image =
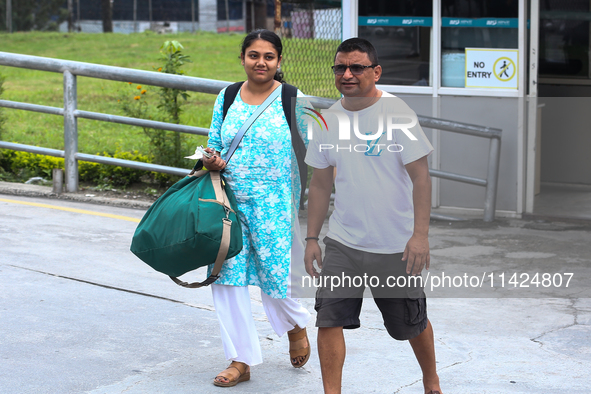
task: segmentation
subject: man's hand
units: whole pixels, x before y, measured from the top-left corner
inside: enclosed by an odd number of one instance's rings
[[[307,237],[317,238],[321,232],[322,227],[325,220],[330,202],[330,197],[332,189],[334,173],[334,167],[330,166],[322,169],[315,168],[309,185],[308,202]],[[319,268],[322,269],[322,252],[317,240],[313,239],[309,239],[306,243],[304,259],[306,272],[314,278],[319,277],[319,273],[314,266],[314,261],[316,261]]]
[[[226,163],[219,155],[219,154],[209,147],[204,150],[212,155],[212,158],[208,158],[204,155],[202,159],[205,168],[209,170],[216,171],[220,171],[226,167]]]
[[[319,268],[322,269],[322,252],[317,240],[309,240],[306,245],[304,258],[305,268],[307,273],[314,278],[320,277],[319,273],[314,266],[314,261],[316,261]]]
[[[430,265],[430,257],[428,237],[421,237],[413,234],[406,246],[403,254],[402,261],[407,261],[407,265],[406,270],[407,274],[418,275],[422,272],[423,268],[429,269]]]
[[[420,275],[424,267],[429,270],[430,262],[430,258],[428,236],[430,218],[431,198],[431,181],[428,166],[427,155],[415,161],[407,164],[405,166],[413,184],[414,225],[413,234],[407,244],[404,251],[402,261],[407,261],[406,273],[413,275]]]

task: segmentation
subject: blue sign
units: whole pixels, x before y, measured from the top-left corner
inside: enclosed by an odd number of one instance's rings
[[[442,17],[442,27],[478,27],[501,28],[518,28],[518,18],[474,18],[476,19],[468,18],[458,18]]]
[[[518,18],[460,18],[442,17],[442,27],[477,27],[500,28],[518,28]],[[433,24],[433,17],[407,17],[385,16],[360,16],[358,19],[358,26],[420,26],[431,27]]]
[[[399,17],[389,16],[385,17],[379,16],[373,16],[363,17],[359,16],[358,19],[358,25],[361,26],[419,26],[432,27],[432,17]]]

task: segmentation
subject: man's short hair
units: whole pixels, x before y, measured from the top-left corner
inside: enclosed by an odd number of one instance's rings
[[[368,40],[361,38],[356,37],[345,40],[338,47],[335,54],[335,60],[336,56],[339,52],[345,53],[349,53],[354,51],[358,51],[367,54],[371,63],[375,65],[379,64],[377,52],[374,46]]]

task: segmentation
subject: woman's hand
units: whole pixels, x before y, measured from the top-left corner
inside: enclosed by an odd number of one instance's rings
[[[205,168],[212,171],[219,171],[223,170],[226,166],[226,162],[221,158],[217,152],[212,149],[208,147],[204,150],[212,155],[211,159],[203,156],[202,160]]]

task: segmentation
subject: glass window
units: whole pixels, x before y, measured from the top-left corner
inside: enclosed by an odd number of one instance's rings
[[[465,59],[465,48],[497,48],[518,49],[518,0],[484,1],[476,0],[442,0],[441,59],[441,87],[464,87],[466,70]]]
[[[539,41],[540,45],[539,60],[539,73],[541,77],[578,78],[589,78],[591,70],[589,66],[590,25],[589,20],[590,4],[589,0],[547,0],[540,3],[540,16]]]
[[[376,48],[383,70],[383,74],[379,82],[380,84],[430,86],[430,61],[432,14],[432,0],[405,0],[394,2],[390,0],[370,0],[359,2],[359,17],[358,36],[369,40]]]

